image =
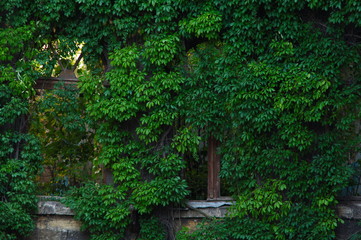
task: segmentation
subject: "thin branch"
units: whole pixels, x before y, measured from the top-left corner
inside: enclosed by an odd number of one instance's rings
[[[83,56],[83,55],[82,51],[81,53],[78,57],[72,69],[72,72],[74,72],[78,66]]]
[[[59,56],[58,52],[55,50],[50,41],[49,45],[49,49],[51,50],[55,57],[57,57],[57,61],[60,66],[62,69],[63,71],[65,68],[61,62]]]
[[[169,126],[169,127],[165,133],[163,135],[161,139],[160,144],[162,146],[164,146],[165,142],[165,140],[170,131],[171,131],[172,127],[173,126]]]
[[[328,26],[320,22],[314,22],[317,24],[327,29],[328,27]]]
[[[208,219],[213,219],[211,216],[202,211],[191,206],[187,203],[186,202],[186,206],[190,209],[199,213],[206,217]]]
[[[344,36],[350,37],[354,37],[360,39],[361,39],[361,36],[353,34],[345,34]]]

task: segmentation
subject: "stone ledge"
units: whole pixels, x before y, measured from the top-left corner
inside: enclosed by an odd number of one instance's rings
[[[227,208],[228,207],[220,207],[218,208],[206,208],[198,209],[194,210],[186,208],[180,209],[174,209],[173,214],[174,212],[174,218],[177,219],[186,219],[203,218],[206,216],[218,218],[222,218],[226,216]]]
[[[208,217],[222,218],[226,216],[226,213],[229,206],[232,205],[233,201],[202,201],[190,200],[185,203],[186,207],[184,208],[178,208],[173,210],[174,216],[175,218],[179,219],[183,218],[184,219],[201,218]]]
[[[232,203],[232,201],[216,201],[212,202],[206,201],[188,201],[186,204],[187,207],[183,208],[174,209],[175,217],[180,218],[203,218],[205,214],[209,216],[218,218],[225,217],[227,209]],[[55,215],[70,216],[74,216],[74,212],[69,208],[60,202],[61,197],[45,197],[41,196],[38,205],[38,215]],[[337,213],[341,218],[346,219],[361,220],[361,199],[344,199],[339,202],[336,208]]]
[[[59,201],[63,198],[58,197],[54,198],[55,197],[40,197],[39,196],[40,200],[38,203],[38,210],[37,214],[40,215],[55,215],[70,216],[74,216],[74,212]]]
[[[88,235],[80,230],[81,222],[73,220],[74,212],[59,201],[63,199],[60,197],[44,197],[39,197],[38,207],[37,228],[33,235],[28,239],[35,240],[83,240],[88,239]],[[220,200],[216,201],[193,201],[191,200],[186,202],[185,207],[173,209],[173,218],[178,227],[178,231],[182,226],[196,226],[203,218],[208,217],[222,218],[226,216],[227,210],[234,201],[224,201]],[[337,235],[336,240],[346,240],[356,232],[361,230],[357,223],[361,218],[361,198],[350,198],[346,199],[339,199],[339,203],[335,209],[339,217],[340,217],[345,221],[344,224],[339,224],[336,231]]]
[[[203,201],[187,201],[186,204],[187,207],[183,208],[174,209],[174,218],[204,218],[206,215],[212,217],[221,218],[226,216],[227,209],[232,203],[232,201],[217,201],[213,202]],[[339,203],[336,207],[336,211],[338,216],[343,219],[352,220],[361,220],[361,197],[355,197],[351,198],[339,200]]]
[[[349,199],[351,200],[341,200],[337,206],[337,215],[344,219],[352,219],[357,220],[361,219],[361,201],[359,200],[355,200]]]

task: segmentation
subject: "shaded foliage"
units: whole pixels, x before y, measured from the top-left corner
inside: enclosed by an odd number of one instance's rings
[[[32,119],[30,132],[39,138],[42,148],[42,154],[44,158],[43,164],[46,168],[49,176],[46,182],[39,182],[41,194],[46,195],[50,194],[61,195],[72,186],[79,186],[83,183],[92,179],[91,174],[93,172],[91,163],[95,156],[95,151],[96,145],[93,140],[94,134],[93,123],[90,119],[85,117],[84,109],[85,109],[84,101],[79,96],[79,92],[75,85],[65,85],[62,81],[54,86],[54,90],[44,90],[37,98],[33,104],[32,115]]]

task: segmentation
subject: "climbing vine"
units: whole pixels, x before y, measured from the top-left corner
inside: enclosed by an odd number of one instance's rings
[[[197,162],[208,138],[212,136],[220,142],[221,174],[235,200],[227,218],[207,225],[192,234],[184,233],[180,238],[199,239],[213,232],[218,232],[219,239],[332,239],[339,220],[333,208],[337,202],[336,197],[347,183],[352,173],[349,164],[356,162],[359,142],[360,63],[361,3],[353,1],[253,1],[221,0],[187,1],[158,0],[146,1],[119,0],[29,1],[16,0],[0,4],[5,14],[1,19],[4,27],[12,21],[19,25],[32,22],[38,27],[36,34],[44,40],[38,50],[36,71],[45,74],[53,72],[54,60],[63,58],[61,54],[55,55],[51,48],[62,48],[69,54],[76,52],[81,44],[86,68],[81,74],[79,86],[82,98],[86,103],[87,117],[94,121],[95,143],[99,148],[99,154],[92,163],[111,173],[106,180],[107,184],[92,182],[70,192],[67,203],[76,210],[77,216],[91,232],[94,239],[110,239],[129,238],[152,229],[149,223],[162,224],[168,236],[158,235],[153,239],[171,238],[171,228],[158,213],[160,208],[181,203],[189,194],[185,173],[190,165],[186,161]],[[159,222],[148,216],[158,216]]]
[[[36,26],[30,25],[21,27],[0,29],[0,121],[0,226],[0,238],[8,240],[13,239],[20,239],[24,236],[28,235],[33,229],[33,220],[31,216],[36,210],[36,203],[34,179],[40,167],[41,158],[40,147],[39,143],[35,137],[27,133],[29,100],[33,94],[32,83],[37,74],[31,70],[32,62],[25,59],[25,54],[30,59],[32,54],[24,45],[28,43]]]

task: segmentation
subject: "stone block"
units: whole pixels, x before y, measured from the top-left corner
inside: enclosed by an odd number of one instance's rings
[[[73,216],[66,216],[49,215],[45,216],[38,216],[36,223],[36,228],[33,235],[28,240],[85,240],[89,239],[88,235],[84,232],[81,231],[81,223],[78,221],[73,219]]]
[[[72,216],[74,215],[73,211],[69,208],[65,206],[65,205],[58,201],[39,201],[38,204],[38,214],[41,215],[59,215]]]

